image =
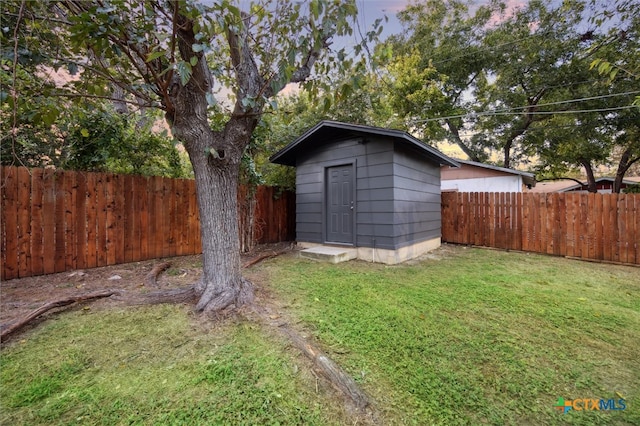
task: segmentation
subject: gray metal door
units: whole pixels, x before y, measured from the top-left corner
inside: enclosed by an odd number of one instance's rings
[[[326,224],[327,228],[326,232],[327,242],[347,243],[353,244],[353,222],[354,216],[353,165],[343,165],[342,166],[330,167],[326,169],[327,176],[326,183]]]

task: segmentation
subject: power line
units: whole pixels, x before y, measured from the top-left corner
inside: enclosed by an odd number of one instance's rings
[[[636,105],[627,105],[627,106],[604,108],[598,109],[576,110],[549,111],[539,111],[527,112],[527,114],[532,115],[544,115],[567,114],[587,113],[594,112],[605,112],[636,108]],[[523,112],[491,112],[489,113],[480,113],[475,115],[481,116],[502,115],[519,115]]]
[[[524,106],[496,109],[492,110],[494,112],[516,110],[519,109],[524,109],[533,107],[537,107],[553,105],[558,105],[568,103],[578,102],[590,100],[609,98],[609,97],[624,96],[636,94],[640,93],[640,90],[636,91],[632,91],[620,93],[611,94],[595,96],[559,101],[539,104]]]
[[[507,112],[515,109],[524,108],[529,108],[527,107],[514,107],[514,108],[499,110],[501,109],[477,113],[478,112],[473,112],[462,114],[440,117],[417,120],[411,120],[411,124],[430,122],[449,119],[472,117],[481,117],[505,115],[521,115],[523,111]],[[628,109],[637,108],[635,105],[628,105],[626,106],[614,107],[595,109],[573,110],[551,111],[536,111],[528,112],[526,114],[535,115],[573,114],[595,112],[605,112]],[[619,96],[624,94],[615,94],[613,95],[606,95],[602,97]],[[580,101],[578,100],[571,100],[569,101],[558,102],[561,103],[567,103],[571,101]],[[540,106],[544,104],[532,105],[533,106]],[[632,93],[640,93],[640,91],[635,92],[629,92]],[[549,103],[552,104],[559,104],[557,103]]]

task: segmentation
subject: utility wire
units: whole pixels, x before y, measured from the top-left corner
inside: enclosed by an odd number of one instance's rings
[[[492,112],[507,111],[537,107],[553,105],[559,105],[569,103],[579,102],[598,99],[602,99],[611,97],[632,95],[640,93],[640,90],[636,91],[633,91],[603,95],[566,100],[539,104],[524,106],[505,108],[493,109]]]
[[[499,110],[491,110],[493,111],[481,112],[479,113],[473,112],[462,114],[440,117],[418,120],[411,120],[411,124],[431,122],[440,120],[460,118],[471,117],[481,117],[505,115],[520,115],[524,112],[502,112]],[[638,106],[632,105],[625,106],[595,109],[575,110],[551,111],[539,111],[527,112],[527,114],[534,115],[544,115],[567,114],[573,114],[593,112],[605,112],[635,108]]]

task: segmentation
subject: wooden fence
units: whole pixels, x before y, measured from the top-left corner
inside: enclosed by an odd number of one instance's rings
[[[448,192],[442,194],[442,239],[446,242],[484,246],[581,258],[635,264],[640,264],[640,194],[612,194],[560,193],[537,194],[525,193],[466,193]]]
[[[1,280],[110,265],[157,258],[202,253],[194,180],[38,169],[0,166],[1,184]],[[293,240],[295,236],[295,194],[288,192],[279,193],[277,188],[259,187],[256,196],[254,230],[257,242],[264,243]],[[241,230],[246,215],[239,213]]]

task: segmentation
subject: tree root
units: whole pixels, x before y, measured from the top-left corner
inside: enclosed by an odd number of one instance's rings
[[[158,287],[157,282],[157,278],[160,274],[171,266],[171,262],[166,262],[155,265],[153,268],[145,277],[144,282],[145,287]]]
[[[255,298],[253,284],[248,280],[241,278],[240,285],[238,290],[230,289],[224,289],[216,294],[212,296],[207,292],[213,293],[216,289],[205,290],[196,306],[196,311],[211,315],[217,315],[224,312],[229,309],[237,309],[252,304]]]
[[[307,358],[312,361],[314,372],[325,380],[342,398],[346,405],[348,412],[353,415],[357,415],[367,423],[376,424],[378,416],[373,408],[370,398],[360,388],[353,378],[348,374],[324,352],[298,332],[279,320],[280,315],[275,315],[268,307],[254,305],[250,308],[249,315],[255,314],[259,321],[280,333]]]
[[[65,298],[48,302],[39,308],[26,315],[26,316],[12,323],[8,324],[2,325],[2,331],[0,334],[0,342],[4,342],[11,335],[20,330],[36,318],[52,309],[66,306],[81,302],[91,301],[112,296],[119,293],[114,290],[104,290],[102,291],[75,296]]]
[[[247,262],[242,265],[243,268],[247,268],[252,266],[264,260],[271,258],[276,257],[287,252],[291,250],[291,248],[289,247],[279,251],[261,255],[256,258],[251,260]]]

